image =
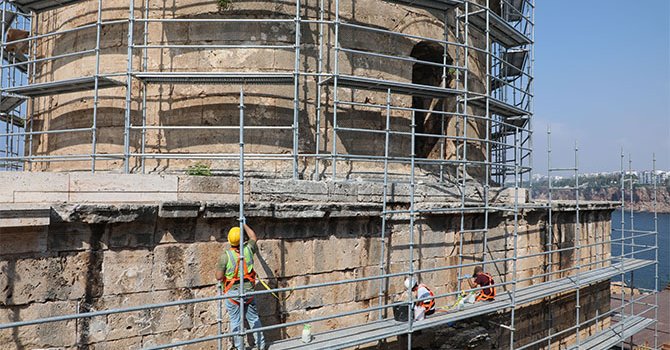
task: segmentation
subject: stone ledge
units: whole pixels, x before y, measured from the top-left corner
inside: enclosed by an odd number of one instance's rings
[[[201,212],[202,206],[200,202],[164,202],[159,205],[158,216],[162,218],[191,218],[198,217],[199,213]]]
[[[0,210],[0,228],[5,227],[23,227],[46,226],[50,225],[51,211],[51,206],[43,204],[11,204],[9,205],[4,205]]]

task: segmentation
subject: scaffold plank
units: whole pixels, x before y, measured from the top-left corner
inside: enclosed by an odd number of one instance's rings
[[[18,116],[12,114],[0,113],[0,122],[1,122],[15,126],[21,128],[25,127],[25,120],[22,118]],[[0,127],[0,132],[2,132],[3,128],[4,127]]]
[[[526,0],[505,0],[503,7],[505,11],[503,17],[508,21],[518,21],[522,19],[522,15],[524,11]]]
[[[23,103],[26,99],[26,97],[14,94],[7,94],[3,92],[0,98],[0,114],[8,114],[13,111]]]
[[[458,90],[418,84],[369,78],[356,76],[342,75],[337,76],[337,83],[338,87],[361,89],[386,92],[390,89],[392,93],[433,98],[443,98],[447,96],[459,94]],[[321,82],[321,84],[334,85],[335,81],[334,77],[329,77]]]
[[[512,49],[503,53],[502,58],[503,62],[501,62],[500,77],[518,77],[522,75],[524,66],[528,55],[528,50],[522,49]]]
[[[474,12],[469,15],[469,23],[483,32],[486,33],[487,23],[487,13],[489,20],[489,32],[492,39],[505,47],[510,48],[531,44],[532,42],[528,37],[519,31],[492,11],[484,10],[480,10]]]
[[[7,51],[6,48],[3,48],[3,59],[10,64],[16,64],[14,67],[25,74],[27,72],[28,64],[24,64],[28,61],[28,57],[25,55]],[[17,64],[19,63],[25,63],[23,64]]]
[[[648,327],[653,325],[655,320],[639,316],[631,315],[626,316],[624,315],[620,321],[607,328],[602,330],[580,342],[581,343],[571,347],[570,350],[586,349],[595,350],[608,350],[620,343],[622,339],[624,340],[638,333]]]
[[[83,91],[94,90],[95,84],[95,77],[85,77],[79,78],[33,84],[15,87],[10,87],[5,89],[6,92],[29,97],[36,97],[60,94]],[[126,85],[123,82],[103,77],[99,77],[98,85],[98,89],[102,89],[122,86]]]
[[[282,73],[248,72],[225,72],[219,73],[197,72],[187,73],[189,72],[144,72],[132,74],[134,77],[146,83],[153,84],[238,84],[263,85],[282,84],[293,84],[295,76],[292,72]]]
[[[6,33],[7,33],[7,31],[11,26],[12,23],[16,17],[16,13],[12,11],[5,11],[5,17],[3,23],[3,32]]]
[[[488,105],[489,111],[495,114],[510,118],[528,115],[531,113],[523,109],[506,103],[495,98],[489,97],[488,100]],[[486,97],[482,96],[467,99],[468,104],[481,108],[486,108]]]
[[[82,2],[84,0],[13,0],[14,4],[24,11],[33,11],[37,13],[57,8],[63,6],[70,5],[78,2]]]
[[[547,282],[543,282],[519,289],[515,294],[514,304],[511,292],[500,292],[495,301],[469,304],[455,311],[439,312],[413,324],[413,331],[430,328],[461,320],[493,313],[542,299],[554,295],[567,292],[609,279],[617,275],[647,266],[653,265],[655,261],[629,258],[624,260],[612,259],[610,266],[591,270],[581,273],[579,277],[573,276],[562,278]],[[303,343],[300,338],[281,340],[271,344],[268,350],[311,349],[339,349],[364,344],[409,332],[407,323],[396,321],[391,318],[378,321],[316,334],[313,341],[309,343]]]
[[[414,7],[428,9],[432,9],[436,10],[445,11],[455,6],[463,3],[463,0],[386,0],[386,1]]]

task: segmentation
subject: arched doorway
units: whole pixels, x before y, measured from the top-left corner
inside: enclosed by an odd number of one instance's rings
[[[412,73],[412,83],[417,84],[441,87],[449,87],[452,77],[447,68],[447,75],[444,86],[442,77],[443,73],[443,67],[424,63],[414,63]],[[443,63],[445,51],[443,45],[434,42],[422,41],[413,46],[410,56],[420,61],[431,62],[439,64]],[[419,133],[441,135],[443,118],[447,118],[442,114],[438,114],[427,112],[416,112],[415,117],[417,126],[415,131]],[[412,108],[436,111],[443,111],[447,102],[445,98],[436,98],[413,96],[412,101]],[[440,138],[428,136],[421,136],[416,138],[416,155],[420,158],[428,158],[437,144]],[[446,63],[450,65],[454,62],[447,53]]]

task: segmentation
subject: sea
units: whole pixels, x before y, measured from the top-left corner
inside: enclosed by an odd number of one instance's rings
[[[659,289],[663,289],[670,284],[670,214],[662,214],[658,213],[658,261]],[[635,271],[633,274],[629,273],[625,275],[625,284],[633,286],[637,288],[654,289],[654,284],[655,266],[652,265]],[[654,221],[654,213],[646,212],[633,212],[633,228],[636,230],[649,231],[653,231],[655,226]],[[617,239],[621,237],[621,232],[613,229],[620,229],[622,214],[625,221],[625,229],[631,229],[630,211],[623,212],[618,210],[613,212],[612,217],[612,226],[611,239]],[[648,236],[635,238],[635,245],[653,246],[655,242],[655,237],[652,235]],[[647,259],[654,259],[655,252],[653,250],[636,254],[634,258]],[[621,252],[621,245],[617,243],[611,245],[612,256],[618,256]],[[645,247],[636,247],[635,251],[645,250]],[[620,275],[612,279],[616,281],[621,281]],[[631,247],[626,247],[625,251],[630,252]],[[630,232],[626,232],[626,236],[630,236]],[[631,243],[629,239],[626,243]]]

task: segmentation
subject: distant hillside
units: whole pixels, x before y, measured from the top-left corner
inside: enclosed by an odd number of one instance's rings
[[[610,201],[621,202],[621,192],[619,186],[588,186],[580,190],[580,199],[596,201]],[[632,208],[636,211],[653,211],[653,195],[654,191],[652,186],[636,186],[633,190],[633,203]],[[670,188],[664,186],[657,189],[657,207],[659,212],[664,213],[670,213]],[[554,188],[552,191],[552,198],[560,200],[571,200],[575,198],[575,190],[566,190]],[[534,185],[532,189],[533,198],[540,199],[548,199],[548,187],[539,185]],[[630,193],[627,188],[625,200],[627,209],[630,208]]]

